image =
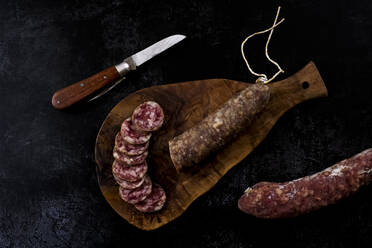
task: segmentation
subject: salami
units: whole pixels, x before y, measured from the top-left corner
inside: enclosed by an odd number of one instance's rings
[[[152,182],[149,176],[145,176],[145,179],[143,183],[140,187],[130,190],[131,189],[126,189],[122,187],[119,187],[119,193],[122,199],[126,202],[131,204],[135,204],[146,199],[146,197],[150,195],[152,190]]]
[[[122,188],[127,189],[134,189],[139,187],[143,184],[145,177],[142,178],[136,181],[130,182],[117,177],[114,175],[115,180]]]
[[[132,123],[131,118],[128,118],[122,123],[121,128],[121,136],[124,141],[130,144],[136,145],[140,144],[144,144],[148,142],[151,136],[151,133],[147,133],[136,130]]]
[[[154,184],[152,190],[151,194],[144,200],[136,204],[135,203],[135,208],[140,211],[143,212],[153,212],[158,211],[164,206],[166,199],[166,195],[164,189],[158,184]]]
[[[270,94],[269,87],[263,84],[254,84],[249,86],[227,101],[216,111],[205,118],[199,123],[190,129],[180,135],[173,138],[169,143],[170,156],[177,171],[179,171],[183,168],[196,165],[221,148],[239,134],[256,116],[267,104],[270,98]]]
[[[313,211],[330,204],[333,204],[355,192],[362,186],[372,181],[372,148],[360,153],[351,158],[342,161],[318,173],[298,179],[293,181],[282,183],[262,182],[248,188],[238,202],[238,206],[242,211],[260,218],[280,218],[293,217],[305,213]]]
[[[164,120],[164,114],[162,109],[158,103],[152,101],[148,101],[139,105],[134,111],[132,117],[133,124],[135,125],[136,129],[149,132],[152,131],[158,130],[162,125]]]
[[[119,178],[126,181],[130,182],[134,182],[139,180],[143,178],[147,172],[148,168],[146,161],[137,165],[129,166],[120,162],[116,160],[113,163],[112,168],[112,172],[115,177],[115,178]]]
[[[147,150],[149,145],[149,141],[143,144],[137,145],[135,145],[125,142],[122,138],[120,133],[119,132],[116,136],[115,141],[115,146],[118,151],[125,154],[130,156],[139,155],[143,153]]]
[[[139,164],[144,163],[146,158],[148,155],[148,151],[146,151],[143,153],[139,155],[133,156],[129,156],[123,153],[122,153],[115,148],[114,147],[113,157],[117,160],[127,165],[135,165]]]

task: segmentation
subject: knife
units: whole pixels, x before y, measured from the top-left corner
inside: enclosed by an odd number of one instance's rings
[[[121,63],[110,67],[90,77],[55,92],[52,98],[52,105],[57,109],[62,109],[67,108],[102,88],[110,84],[114,83],[112,86],[102,93],[99,96],[109,91],[124,79],[124,75],[133,70],[137,67],[186,38],[186,36],[177,34],[163,39],[139,52],[127,58]],[[97,96],[90,100],[94,100]]]

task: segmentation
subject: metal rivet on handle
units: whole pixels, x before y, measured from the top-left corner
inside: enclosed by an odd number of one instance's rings
[[[80,86],[83,87],[84,87],[84,83],[81,83]]]
[[[60,101],[58,99],[56,103],[59,104],[60,104]]]
[[[107,76],[105,75],[102,77],[105,79],[107,79]]]

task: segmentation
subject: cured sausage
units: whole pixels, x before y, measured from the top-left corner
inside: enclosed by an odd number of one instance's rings
[[[112,172],[115,177],[115,178],[119,178],[126,181],[130,182],[134,182],[139,180],[143,178],[147,172],[148,168],[146,161],[137,165],[129,166],[120,162],[116,160],[113,163],[112,168]]]
[[[129,156],[123,153],[122,153],[115,148],[114,147],[113,157],[117,160],[127,165],[134,165],[144,163],[146,158],[148,155],[148,151],[146,151],[143,153],[139,155],[133,156]]]
[[[164,206],[166,199],[166,195],[164,189],[158,184],[154,184],[152,190],[151,194],[143,201],[139,202],[140,203],[135,204],[135,208],[140,211],[143,212],[153,212],[158,211]]]
[[[152,134],[150,133],[146,133],[136,130],[132,123],[132,122],[131,118],[128,118],[122,123],[121,128],[121,133],[122,139],[128,143],[135,145],[142,144],[144,144],[149,141],[150,138]]]
[[[372,148],[360,153],[348,159],[342,161],[318,173],[298,179],[293,181],[282,183],[262,182],[248,188],[238,202],[238,206],[242,211],[260,218],[280,218],[293,217],[305,213],[313,211],[330,204],[333,204],[355,192],[362,186],[372,181]]]
[[[146,175],[143,183],[140,187],[133,189],[126,189],[122,187],[119,187],[119,193],[122,199],[126,202],[131,204],[135,204],[146,199],[146,197],[150,195],[152,190],[152,182],[149,176]]]
[[[159,129],[162,125],[164,120],[164,113],[161,107],[158,103],[152,101],[148,101],[141,104],[133,111],[132,120],[137,130],[146,131],[146,132],[155,131]]]
[[[249,86],[227,101],[216,111],[205,118],[198,124],[180,135],[173,138],[169,143],[170,156],[177,171],[179,171],[183,168],[190,167],[199,163],[221,148],[235,137],[254,119],[256,114],[262,111],[267,104],[270,98],[270,94],[269,87],[263,84],[254,84]]]
[[[115,180],[122,188],[127,189],[134,189],[139,187],[143,184],[145,177],[142,178],[136,181],[131,182],[129,181],[124,180],[113,175]]]
[[[149,145],[149,141],[143,144],[137,145],[135,145],[125,142],[121,136],[120,131],[116,136],[115,141],[115,145],[116,149],[122,153],[123,153],[130,156],[139,155],[143,153],[147,150]]]

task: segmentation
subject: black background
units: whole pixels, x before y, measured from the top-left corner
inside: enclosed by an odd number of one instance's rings
[[[246,187],[261,181],[281,181],[290,180],[316,172],[371,146],[372,134],[371,74],[372,56],[372,4],[369,0],[355,1],[247,1],[243,4],[236,1],[192,1],[188,0],[168,1],[135,0],[129,1],[2,1],[0,5],[0,114],[0,247],[270,247],[372,247],[372,213],[371,186],[365,187],[358,193],[336,205],[294,219],[270,221],[257,219],[238,211],[237,201]],[[240,43],[247,35],[271,26],[279,3],[283,7],[281,16],[287,20],[275,30],[270,48],[271,56],[283,66],[285,73],[280,79],[291,75],[311,60],[317,64],[329,91],[329,97],[306,102],[289,111],[278,122],[263,143],[241,163],[228,172],[212,190],[194,202],[182,216],[157,230],[149,232],[140,231],[119,217],[105,201],[99,189],[95,173],[94,150],[95,139],[101,123],[109,112],[122,98],[139,89],[153,85],[212,78],[225,78],[251,82],[256,80],[248,71],[240,55]],[[126,57],[165,37],[177,33],[189,36],[185,41],[144,65],[113,91],[93,103],[78,105],[66,111],[55,111],[50,104],[52,94],[58,89],[119,62]],[[265,36],[256,38],[247,44],[247,55],[256,71],[272,73],[276,70],[264,57]]]

